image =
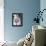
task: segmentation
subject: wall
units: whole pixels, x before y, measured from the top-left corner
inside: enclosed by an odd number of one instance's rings
[[[46,9],[46,4],[46,0],[41,0],[40,3],[40,7],[41,11],[44,9]],[[43,23],[41,20],[40,24],[44,26],[46,26],[46,19],[45,21],[46,17],[46,10],[43,12],[43,16],[42,16],[44,20],[43,19]]]
[[[3,42],[4,40],[4,0],[0,0],[0,42]]]
[[[4,33],[5,37],[5,40],[10,41],[17,41],[21,38],[25,36],[29,31],[31,31],[32,26],[32,22],[34,18],[35,16],[36,18],[36,14],[34,14],[40,10],[40,0],[5,0],[4,3],[5,1],[4,6],[5,4],[4,11],[4,21],[5,19],[4,24],[5,27],[4,30],[5,35]],[[23,13],[23,26],[21,27],[13,27],[12,24],[12,13],[17,13],[15,12],[19,13],[18,12],[22,13],[21,12]]]

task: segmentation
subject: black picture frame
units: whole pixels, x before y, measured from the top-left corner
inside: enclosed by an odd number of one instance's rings
[[[16,27],[20,27],[23,26],[23,13],[12,13],[12,26]]]

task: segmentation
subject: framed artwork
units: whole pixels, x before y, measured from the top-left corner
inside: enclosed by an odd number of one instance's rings
[[[19,26],[23,26],[23,13],[12,13],[12,26],[17,26],[15,27]]]

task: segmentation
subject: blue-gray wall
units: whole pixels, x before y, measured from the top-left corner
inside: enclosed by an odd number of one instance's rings
[[[41,25],[46,27],[46,10],[43,12],[42,18],[43,16],[43,23],[41,20],[40,25]],[[40,3],[40,10],[43,11],[41,10],[46,9],[46,4],[46,0],[41,0]]]
[[[4,21],[5,19],[4,23],[5,29],[4,28],[5,34],[4,33],[5,36],[5,40],[10,41],[17,41],[21,38],[25,36],[30,30],[31,32],[33,18],[36,17],[36,12],[39,11],[40,7],[40,0],[5,0],[4,3],[5,1],[4,6],[5,4],[4,15]],[[23,26],[21,27],[12,27],[12,13],[16,12],[15,13],[17,12],[18,14],[18,12],[23,13]]]

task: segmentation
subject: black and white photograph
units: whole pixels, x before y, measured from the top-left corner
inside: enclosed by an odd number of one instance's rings
[[[12,26],[22,26],[23,24],[23,14],[21,13],[12,13]]]

